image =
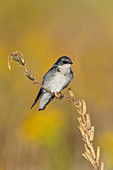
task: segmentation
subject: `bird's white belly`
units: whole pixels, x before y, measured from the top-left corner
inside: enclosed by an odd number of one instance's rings
[[[48,84],[46,84],[46,87],[52,91],[53,92],[57,92],[55,91],[59,92],[71,81],[72,77],[70,76],[66,76],[62,74],[58,74],[54,77],[52,77],[51,81],[48,82]]]

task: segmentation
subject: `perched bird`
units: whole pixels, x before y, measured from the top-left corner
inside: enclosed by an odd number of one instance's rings
[[[59,92],[68,86],[68,85],[73,78],[73,71],[71,69],[71,65],[73,64],[70,58],[66,56],[62,56],[62,58],[61,56],[48,72],[44,75],[42,85],[46,87],[48,89],[52,91],[50,92]],[[31,105],[31,110],[35,104],[36,104],[39,99],[40,99],[39,111],[42,110],[44,110],[48,104],[52,101],[53,98],[54,100],[55,95],[53,95],[47,91],[43,88],[41,87],[37,96],[32,106]]]

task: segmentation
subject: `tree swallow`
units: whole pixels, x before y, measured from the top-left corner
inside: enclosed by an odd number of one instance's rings
[[[73,71],[71,69],[71,65],[73,64],[70,58],[66,56],[62,56],[62,58],[61,56],[48,72],[44,75],[42,85],[46,87],[47,89],[51,90],[52,93],[59,92],[68,86],[68,85],[73,78]],[[54,99],[55,95],[53,95],[47,91],[43,88],[41,87],[37,96],[32,106],[31,105],[31,110],[35,104],[36,104],[39,99],[40,99],[39,111],[42,110],[44,110],[49,103]]]

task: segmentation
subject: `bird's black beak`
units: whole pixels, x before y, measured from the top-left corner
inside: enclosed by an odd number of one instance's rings
[[[72,60],[70,63],[71,64],[73,64]]]

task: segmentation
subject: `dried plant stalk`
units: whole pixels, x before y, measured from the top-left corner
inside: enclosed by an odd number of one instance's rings
[[[30,80],[34,81],[34,84],[38,84],[42,87],[47,91],[53,95],[58,99],[60,99],[64,97],[68,99],[68,103],[73,102],[75,107],[76,107],[78,112],[80,115],[80,117],[78,117],[79,125],[79,129],[81,133],[83,138],[82,138],[85,143],[84,145],[85,147],[85,152],[83,153],[82,154],[83,157],[91,163],[95,170],[104,170],[104,162],[100,163],[100,147],[97,147],[97,154],[95,154],[95,151],[93,146],[94,134],[95,131],[94,126],[91,126],[91,121],[90,116],[87,112],[87,110],[86,103],[84,99],[80,100],[75,98],[74,94],[71,89],[68,89],[68,91],[69,95],[64,95],[60,93],[54,92],[56,93],[53,93],[48,89],[41,84],[31,73],[31,71],[27,71],[26,67],[25,66],[25,62],[23,54],[22,54],[17,51],[18,52],[13,52],[8,58],[8,67],[10,71],[11,69],[11,65],[10,67],[9,61],[10,59],[20,63],[20,66],[22,66],[25,74]]]
[[[94,133],[95,129],[94,126],[91,126],[91,121],[89,113],[88,115],[87,112],[86,103],[84,99],[83,99],[80,101],[76,100],[74,96],[73,99],[71,95],[71,99],[72,98],[79,114],[80,114],[80,118],[79,116],[78,119],[80,126],[79,124],[79,129],[82,135],[83,139],[83,140],[85,143],[85,153],[82,154],[84,158],[85,158],[91,163],[95,170],[104,170],[104,163],[100,163],[100,147],[97,147],[97,154],[95,154],[95,151],[93,145]],[[71,94],[70,92],[69,95]]]

